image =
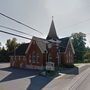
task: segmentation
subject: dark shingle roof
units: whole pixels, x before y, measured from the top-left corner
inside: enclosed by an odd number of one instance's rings
[[[21,44],[18,48],[16,48],[15,54],[16,56],[25,55],[26,50],[28,47],[29,43],[23,43],[25,44]],[[68,42],[70,38],[71,37],[67,37],[59,39],[61,43],[60,44],[60,50],[61,52],[65,52]],[[39,42],[38,43],[41,49],[43,50],[45,48],[44,45],[45,44],[46,47],[46,43],[47,40],[40,39],[36,38],[35,40]],[[14,52],[13,52],[8,55],[12,56],[14,55]],[[44,41],[45,43],[43,43]],[[42,44],[42,48],[41,46]]]
[[[52,40],[57,40],[58,38],[54,24],[53,19],[51,25],[50,30],[46,39],[47,40],[54,39]]]
[[[25,52],[29,44],[30,43],[25,43],[20,45],[16,48],[15,52],[12,52],[11,54],[10,52],[10,56],[13,56],[14,54],[15,53],[15,55],[19,56],[20,55],[25,55]]]
[[[67,37],[59,39],[61,41],[60,46],[60,50],[61,52],[65,52],[68,42],[70,38],[71,37]]]
[[[33,41],[34,39],[40,49],[43,54],[46,50],[46,44],[49,42],[45,39],[39,38],[34,36],[32,39]]]

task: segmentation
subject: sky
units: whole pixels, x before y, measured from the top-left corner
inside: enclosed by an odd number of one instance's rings
[[[47,35],[49,31],[52,19],[52,15],[53,17],[53,18],[55,26],[57,33],[60,38],[64,37],[68,37],[69,36],[73,33],[82,32],[86,34],[87,36],[87,46],[90,46],[90,0],[0,0],[0,13],[3,13],[11,17],[16,19],[17,20],[22,22],[38,30],[43,33],[43,35],[28,28],[15,22],[8,19],[0,15],[0,25],[2,25],[16,29],[20,31],[26,32],[27,33],[31,35],[31,36],[29,36],[22,34],[6,29],[0,27],[0,30],[2,30],[17,34],[28,37],[28,38],[32,38],[32,36],[37,36],[37,37],[46,38]],[[10,35],[4,34],[0,32],[0,41],[2,44],[3,46],[6,42],[6,40],[11,38],[15,37]],[[21,43],[22,42],[30,42],[30,40],[28,40],[21,38],[16,37],[17,39],[17,41]]]

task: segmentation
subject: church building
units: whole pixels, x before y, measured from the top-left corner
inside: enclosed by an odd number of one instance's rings
[[[54,21],[52,20],[51,26],[48,34],[46,38],[46,39],[41,38],[33,36],[31,41],[30,42],[30,43],[21,44],[10,56],[10,63],[11,67],[23,68],[36,69],[42,70],[46,68],[48,64],[49,63],[53,63],[51,64],[55,67],[62,65],[73,65],[74,63],[74,56],[75,52],[73,47],[72,42],[70,37],[60,38],[57,36],[56,30],[54,25]]]

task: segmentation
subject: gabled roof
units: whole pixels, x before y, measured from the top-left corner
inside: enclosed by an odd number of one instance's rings
[[[30,43],[25,43],[20,45],[16,48],[15,52],[10,53],[10,56],[16,55],[14,56],[18,56],[22,55],[20,56],[25,55],[25,52],[29,44]]]
[[[70,44],[74,55],[75,53],[74,48],[70,37],[67,37],[59,39],[61,41],[60,46],[60,50],[61,52],[65,52],[67,48],[68,44],[69,42]]]
[[[54,25],[54,21],[52,20],[51,26],[47,37],[46,40],[50,40],[51,39],[55,40],[59,39],[57,35],[56,30]]]
[[[32,40],[35,40],[42,53],[44,53],[46,50],[46,44],[49,45],[47,44],[51,42],[53,43],[57,42],[55,43],[60,43],[60,52],[65,52],[69,41],[70,39],[70,37],[68,37],[62,38],[56,41],[51,40],[53,39],[49,40],[46,40],[41,38],[35,37],[33,37]]]
[[[48,43],[48,41],[44,39],[40,38],[34,36],[31,41],[31,42],[28,47],[26,51],[26,53],[27,53],[31,45],[31,44],[33,41],[34,40],[37,44],[42,53],[44,53],[46,50],[46,43]]]
[[[15,54],[16,56],[20,56],[25,55],[28,51],[31,45],[31,44],[33,41],[34,40],[37,44],[42,53],[46,53],[44,52],[47,51],[47,47],[48,43],[49,43],[51,42],[45,39],[39,38],[34,36],[31,41],[30,43],[26,43],[22,44],[17,48],[16,47]],[[58,42],[60,43],[60,52],[65,52],[69,41],[70,39],[70,37],[64,37],[66,38],[62,38],[57,41]],[[13,56],[14,54],[14,52],[10,53],[10,56]],[[72,46],[73,51],[74,53],[74,50]],[[54,42],[52,41],[51,41],[52,43]]]
[[[61,52],[65,52],[66,48],[67,48],[68,42],[70,38],[71,37],[67,37],[59,39],[61,41],[60,46],[60,50]]]
[[[46,50],[46,43],[47,43],[49,42],[44,39],[36,37],[33,37],[33,40],[35,40],[42,53],[44,53]]]

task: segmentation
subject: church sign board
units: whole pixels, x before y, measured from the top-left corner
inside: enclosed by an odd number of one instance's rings
[[[54,63],[52,62],[47,62],[46,65],[46,70],[49,70],[54,71],[55,70]]]

